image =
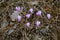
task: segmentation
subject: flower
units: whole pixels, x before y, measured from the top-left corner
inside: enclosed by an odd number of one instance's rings
[[[32,14],[33,12],[33,8],[30,8],[29,10]]]
[[[49,14],[47,14],[47,18],[50,19],[51,17],[51,15]]]
[[[42,23],[40,21],[36,21],[36,25],[37,27]]]
[[[30,27],[30,22],[27,22],[26,25],[28,27]]]
[[[18,22],[20,22],[22,17],[19,15],[18,16]]]
[[[29,19],[31,14],[26,14],[26,18],[28,18]]]
[[[16,7],[16,11],[20,11],[22,9],[19,7],[20,6]]]
[[[37,17],[38,16],[41,16],[41,13],[43,12],[40,11],[36,12]]]

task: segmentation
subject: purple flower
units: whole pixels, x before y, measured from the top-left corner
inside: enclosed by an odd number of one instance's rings
[[[29,19],[31,15],[32,14],[26,14],[26,18],[28,18]]]
[[[27,22],[26,25],[28,27],[30,27],[30,22]]]
[[[47,18],[50,19],[51,17],[51,15],[49,14],[47,14]]]
[[[38,28],[41,23],[40,21],[36,21],[36,25]]]
[[[43,12],[39,11],[35,14],[38,16],[41,16],[41,13]]]
[[[18,22],[20,22],[22,17],[18,15]]]
[[[20,11],[22,9],[19,7],[20,6],[16,7],[16,11]]]
[[[33,12],[33,8],[30,8],[29,10],[32,14]]]

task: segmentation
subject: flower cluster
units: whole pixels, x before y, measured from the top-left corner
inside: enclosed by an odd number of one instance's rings
[[[30,14],[26,14],[25,16],[28,20],[30,18],[34,10],[32,9],[34,8],[30,8],[29,10]],[[42,17],[42,11],[40,10],[36,12],[36,15],[40,17],[41,15]],[[36,23],[35,23],[38,28],[41,24],[41,22],[40,21],[36,21]],[[19,15],[17,17],[19,23],[21,21],[22,17],[23,16]],[[15,8],[16,10],[16,11],[20,12],[21,10],[21,8],[19,6]],[[51,14],[47,14],[47,18],[50,19],[51,18]],[[30,27],[30,22],[27,22],[26,25],[28,27]]]

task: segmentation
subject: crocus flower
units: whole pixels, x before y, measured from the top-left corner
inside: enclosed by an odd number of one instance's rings
[[[38,16],[41,16],[41,13],[43,12],[40,11],[36,12],[37,17]]]
[[[32,14],[26,14],[26,18],[28,18],[29,19],[31,15]]]
[[[36,21],[36,26],[39,27],[40,23],[41,25],[40,21]]]
[[[22,9],[19,7],[20,6],[16,7],[16,11],[20,11]]]
[[[51,15],[49,14],[47,14],[47,18],[50,19],[51,17]]]
[[[28,27],[30,27],[30,22],[27,22],[26,25]]]
[[[20,22],[22,17],[18,15],[18,22]]]
[[[32,14],[33,12],[33,8],[30,8],[29,10]]]

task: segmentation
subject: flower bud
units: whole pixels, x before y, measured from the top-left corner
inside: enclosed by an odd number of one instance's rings
[[[51,17],[51,15],[49,14],[47,14],[47,18],[50,19]]]
[[[29,10],[32,14],[33,12],[33,8],[30,8]]]
[[[29,27],[30,27],[30,22],[26,23],[26,26]]]
[[[41,16],[41,13],[43,12],[39,11],[35,14],[38,16]]]
[[[22,17],[18,15],[18,22],[20,22]]]
[[[29,19],[31,14],[26,14],[26,18],[28,18]]]
[[[20,11],[22,9],[19,7],[20,6],[16,7],[16,11]]]
[[[41,23],[40,21],[36,21],[36,25],[38,28]]]

